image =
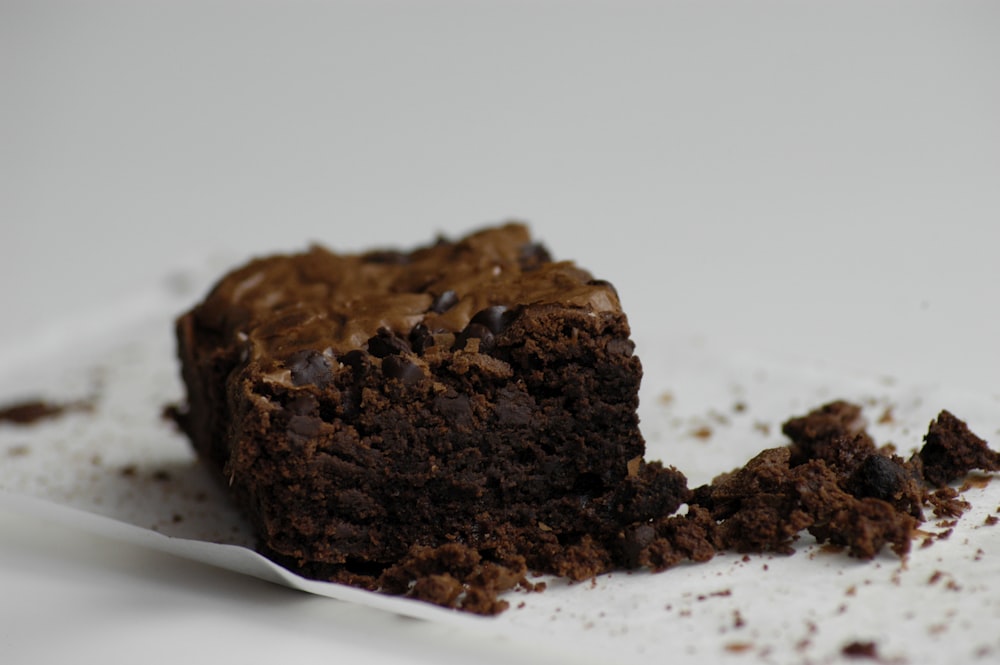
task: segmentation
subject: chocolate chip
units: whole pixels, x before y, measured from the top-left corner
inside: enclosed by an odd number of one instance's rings
[[[340,357],[340,361],[343,365],[351,367],[356,380],[362,378],[369,372],[371,366],[371,362],[367,354],[363,351],[356,349],[346,353]]]
[[[323,354],[310,350],[302,350],[291,354],[285,362],[286,366],[290,371],[293,384],[297,386],[310,384],[322,387],[330,383],[332,379],[330,360]]]
[[[392,355],[383,359],[382,364],[382,370],[385,377],[398,379],[405,384],[412,384],[424,378],[424,374],[421,368],[414,363],[406,359],[396,355]]]
[[[600,286],[610,288],[615,295],[618,296],[617,290],[612,283],[606,280],[600,279],[592,279],[587,282],[587,285],[594,286]]]
[[[288,401],[286,408],[289,412],[295,415],[310,416],[314,416],[319,414],[319,403],[313,395],[307,394],[302,394],[294,397]]]
[[[361,257],[365,262],[372,263],[394,265],[404,265],[408,263],[409,259],[408,255],[402,252],[394,250],[375,250],[365,254]]]
[[[643,550],[649,546],[657,536],[653,527],[647,524],[641,524],[634,526],[627,527],[619,538],[619,545],[626,568],[638,568],[641,564],[641,557]]]
[[[320,432],[323,421],[316,417],[301,415],[293,415],[289,421],[287,428],[290,434],[307,439],[316,437]]]
[[[520,268],[524,271],[530,271],[536,269],[546,263],[551,262],[552,258],[547,249],[542,245],[538,243],[525,244],[521,249],[518,259]]]
[[[635,345],[631,340],[622,338],[613,338],[608,342],[607,347],[608,352],[615,355],[619,355],[627,357],[631,357],[634,351]]]
[[[473,316],[470,322],[472,324],[480,324],[486,326],[493,334],[498,334],[509,325],[511,315],[506,307],[501,305],[495,305],[486,308],[480,311]]]
[[[459,300],[457,293],[453,290],[446,290],[437,296],[433,301],[429,311],[440,314],[443,313],[455,306]]]
[[[472,322],[462,332],[457,335],[453,349],[459,350],[465,348],[467,341],[471,338],[479,338],[479,353],[486,353],[494,349],[496,345],[495,340],[495,335],[488,326],[480,323]]]
[[[407,340],[386,328],[380,328],[375,336],[368,340],[368,350],[371,355],[380,358],[384,358],[391,355],[396,355],[411,351],[410,346]]]
[[[866,458],[853,473],[849,483],[852,493],[859,498],[870,497],[885,500],[891,500],[895,495],[903,490],[907,479],[907,474],[903,467],[890,458],[879,454],[873,454]]]
[[[419,323],[410,331],[409,340],[412,350],[421,355],[426,349],[435,345],[435,340],[433,335],[425,324]]]

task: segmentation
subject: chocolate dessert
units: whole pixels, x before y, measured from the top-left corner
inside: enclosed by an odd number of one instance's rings
[[[556,262],[522,225],[511,224],[406,252],[389,250],[342,256],[317,246],[302,254],[258,259],[222,278],[203,302],[177,321],[177,335],[189,405],[179,419],[200,454],[216,468],[255,527],[263,553],[308,576],[403,593],[483,613],[503,609],[494,592],[522,583],[527,568],[582,579],[637,560],[623,527],[671,514],[687,498],[686,479],[674,469],[646,463],[636,414],[641,368],[615,288],[569,262]]]

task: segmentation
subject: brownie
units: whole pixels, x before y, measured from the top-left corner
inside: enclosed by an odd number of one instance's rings
[[[674,469],[646,461],[636,413],[641,368],[615,288],[568,261],[555,261],[521,224],[484,229],[459,240],[442,239],[412,251],[383,250],[347,255],[316,246],[302,253],[256,259],[223,277],[200,304],[178,319],[176,329],[188,404],[179,419],[201,457],[215,467],[256,529],[262,552],[304,575],[413,595],[439,603],[487,613],[502,609],[494,594],[521,583],[527,569],[581,578],[640,562],[634,532],[624,527],[669,516],[688,496],[685,478]],[[686,521],[655,526],[662,531],[699,532],[694,515]],[[683,552],[698,556],[696,542]]]

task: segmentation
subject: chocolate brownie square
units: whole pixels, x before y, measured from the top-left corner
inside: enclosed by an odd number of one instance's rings
[[[521,224],[509,224],[405,252],[386,250],[343,256],[321,248],[255,260],[223,277],[200,304],[177,320],[177,336],[188,400],[182,422],[200,455],[216,467],[257,530],[262,551],[303,574],[400,592],[412,591],[414,579],[431,569],[436,602],[452,603],[461,590],[445,578],[467,579],[492,561],[508,570],[536,569],[583,579],[628,561],[622,527],[672,513],[688,495],[681,473],[643,461],[644,447],[636,413],[641,368],[615,288],[569,262],[554,261]]]

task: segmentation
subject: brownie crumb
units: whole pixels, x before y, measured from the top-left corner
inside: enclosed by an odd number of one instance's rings
[[[879,659],[876,643],[871,641],[855,641],[842,646],[841,653],[846,657],[856,659],[866,658],[875,660]]]
[[[948,487],[943,487],[926,495],[928,505],[932,507],[933,513],[936,517],[959,517],[969,509],[970,505],[966,500],[959,498],[959,494],[955,489]]]
[[[924,444],[918,454],[922,467],[923,477],[930,483],[940,487],[959,479],[974,469],[986,471],[1000,471],[1000,453],[989,449],[986,442],[971,432],[965,422],[961,421],[947,410],[943,410],[930,425]]]
[[[519,586],[526,588],[532,586],[525,578],[527,568],[523,558],[515,557],[503,562],[484,560],[479,552],[472,548],[456,543],[436,547],[414,546],[403,560],[385,571],[379,578],[379,585],[384,591],[404,595],[436,604],[485,615],[497,614],[509,606],[509,602],[498,598],[499,594]]]
[[[877,420],[878,424],[891,424],[895,422],[894,413],[893,414],[894,408],[891,404],[884,409],[884,410]]]
[[[161,419],[173,424],[180,432],[188,432],[189,420],[187,410],[180,405],[174,404],[166,404],[161,411]]]
[[[832,465],[845,467],[849,470],[874,451],[875,445],[865,430],[865,425],[861,415],[861,406],[837,399],[803,416],[791,419],[782,425],[782,431],[790,440],[792,463],[798,464],[808,460],[819,459]]]
[[[994,515],[987,515],[984,521],[984,525],[989,526],[993,526],[1000,522],[1000,518]]]
[[[87,411],[93,408],[92,404],[84,401],[63,403],[56,403],[35,399],[31,399],[0,406],[0,423],[8,423],[19,426],[25,426],[32,425],[44,420],[58,417],[72,411]]]
[[[711,438],[713,431],[710,427],[706,425],[702,425],[692,430],[691,435],[695,438],[699,439],[704,440]]]

